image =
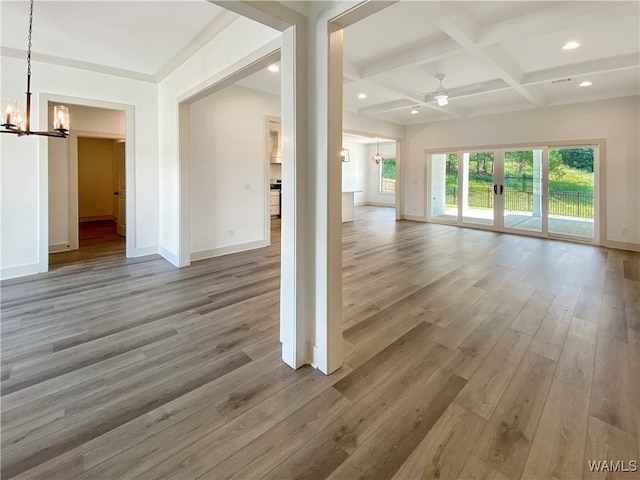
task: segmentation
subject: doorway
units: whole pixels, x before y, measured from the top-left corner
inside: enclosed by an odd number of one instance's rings
[[[110,251],[120,243],[123,248],[126,235],[126,193],[125,170],[125,142],[119,139],[78,137],[78,235],[80,248],[95,247],[100,244],[109,244]],[[94,253],[99,254],[97,248]]]
[[[444,152],[433,152],[429,154],[429,188],[428,203],[429,221],[440,222],[513,233],[544,237],[557,237],[597,244],[597,204],[598,192],[596,188],[599,156],[599,145],[545,146],[461,150]]]

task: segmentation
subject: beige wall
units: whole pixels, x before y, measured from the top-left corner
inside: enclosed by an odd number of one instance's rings
[[[114,217],[113,204],[113,187],[115,152],[115,141],[111,139],[89,138],[79,137],[78,142],[78,197],[79,221],[110,219]]]

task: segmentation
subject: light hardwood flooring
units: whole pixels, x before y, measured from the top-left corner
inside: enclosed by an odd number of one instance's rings
[[[628,470],[640,457],[640,254],[442,225],[395,221],[393,209],[358,207],[355,222],[343,225],[344,366],[330,377],[308,367],[293,371],[281,362],[278,338],[280,245],[193,263],[189,268],[176,269],[157,256],[129,259],[106,245],[107,255],[93,258],[75,253],[54,257],[50,273],[2,283],[2,479],[270,479],[567,478],[640,478],[640,472],[589,473],[588,460],[615,460]]]

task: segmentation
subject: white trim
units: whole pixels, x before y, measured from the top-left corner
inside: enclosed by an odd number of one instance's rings
[[[38,106],[40,114],[38,120],[38,126],[40,130],[48,130],[48,108],[50,102],[124,111],[126,124],[124,137],[126,144],[125,151],[126,159],[125,170],[128,201],[126,207],[127,226],[126,249],[126,256],[130,257],[135,249],[136,230],[135,189],[135,137],[134,133],[135,121],[135,106],[93,99],[46,93],[39,93],[38,98]],[[38,183],[39,203],[38,268],[39,272],[47,272],[49,267],[49,231],[48,227],[49,217],[48,137],[41,137],[38,141]],[[71,138],[79,132],[72,130]],[[117,138],[122,138],[122,134],[117,134]],[[100,135],[92,131],[91,135]],[[70,158],[72,148],[70,147]]]
[[[100,216],[96,216],[78,217],[78,222],[81,223],[85,222],[104,221],[108,220],[116,222],[116,218],[112,215],[102,215]]]
[[[190,226],[189,143],[190,105],[195,102],[229,86],[279,60],[280,56],[281,39],[277,39],[264,46],[178,97],[179,163],[179,227],[178,252],[170,256],[177,259],[176,266],[188,266],[191,261]],[[268,232],[266,238],[270,232],[270,225],[265,224],[265,228]],[[268,179],[268,172],[264,177]]]
[[[135,248],[130,252],[128,252],[128,258],[131,258],[144,256],[158,254],[158,246],[150,246],[146,247],[143,247]]]
[[[392,203],[387,203],[375,202],[367,201],[365,202],[360,204],[360,205],[367,206],[373,206],[391,208],[395,208],[395,205]]]
[[[12,267],[7,267],[0,269],[0,280],[6,280],[41,273],[40,268],[40,263],[35,263],[33,264],[23,265]]]
[[[419,222],[424,223],[428,222],[423,218],[419,216],[405,215],[404,218],[406,220]],[[452,225],[455,226],[455,224]]]
[[[152,83],[156,83],[156,79],[151,75],[120,68],[107,66],[84,61],[44,54],[36,53],[32,53],[32,60],[35,62],[43,63],[72,68],[126,78]],[[23,60],[26,56],[26,51],[11,48],[2,46],[0,49],[1,56],[16,58]]]
[[[231,254],[267,247],[269,245],[267,241],[263,240],[259,240],[240,244],[199,251],[190,253],[191,262],[206,259]]]
[[[619,249],[624,250],[635,251],[640,252],[640,243],[636,244],[637,243],[630,243],[622,242],[607,240],[602,245],[609,248]]]
[[[70,245],[71,244],[64,243],[60,244],[49,245],[49,252],[50,254],[55,253],[59,253],[69,251],[71,250]]]
[[[158,246],[157,251],[157,253],[167,260],[169,262],[176,267],[180,267],[179,261],[179,257],[162,246]]]

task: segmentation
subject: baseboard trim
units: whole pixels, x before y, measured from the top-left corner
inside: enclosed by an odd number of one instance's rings
[[[423,217],[408,215],[404,215],[404,220],[408,220],[420,222],[426,222],[426,221]]]
[[[42,273],[40,270],[40,264],[36,263],[37,264],[31,264],[12,267],[7,267],[0,269],[0,280],[7,280],[16,278],[26,276]]]
[[[132,258],[150,255],[158,254],[159,250],[158,246],[151,246],[147,247],[134,248],[131,252],[127,252],[127,257]]]
[[[259,241],[256,241],[223,247],[193,252],[192,251],[190,257],[191,261],[195,261],[231,254],[265,247],[269,244],[264,240]]]
[[[103,215],[101,216],[93,216],[79,217],[78,221],[81,223],[99,221],[103,221],[107,220],[116,222],[116,218],[112,215]]]
[[[395,203],[390,203],[372,202],[369,201],[365,202],[361,205],[368,206],[373,206],[382,207],[395,208]]]
[[[633,243],[629,243],[614,241],[605,241],[603,246],[611,248],[640,252],[640,244]]]
[[[173,265],[177,267],[179,267],[179,259],[177,255],[171,252],[162,246],[158,246],[157,253],[160,255]]]
[[[49,252],[50,254],[55,253],[59,253],[63,252],[70,251],[72,250],[70,245],[66,243],[62,243],[64,244],[59,244],[49,245]]]

